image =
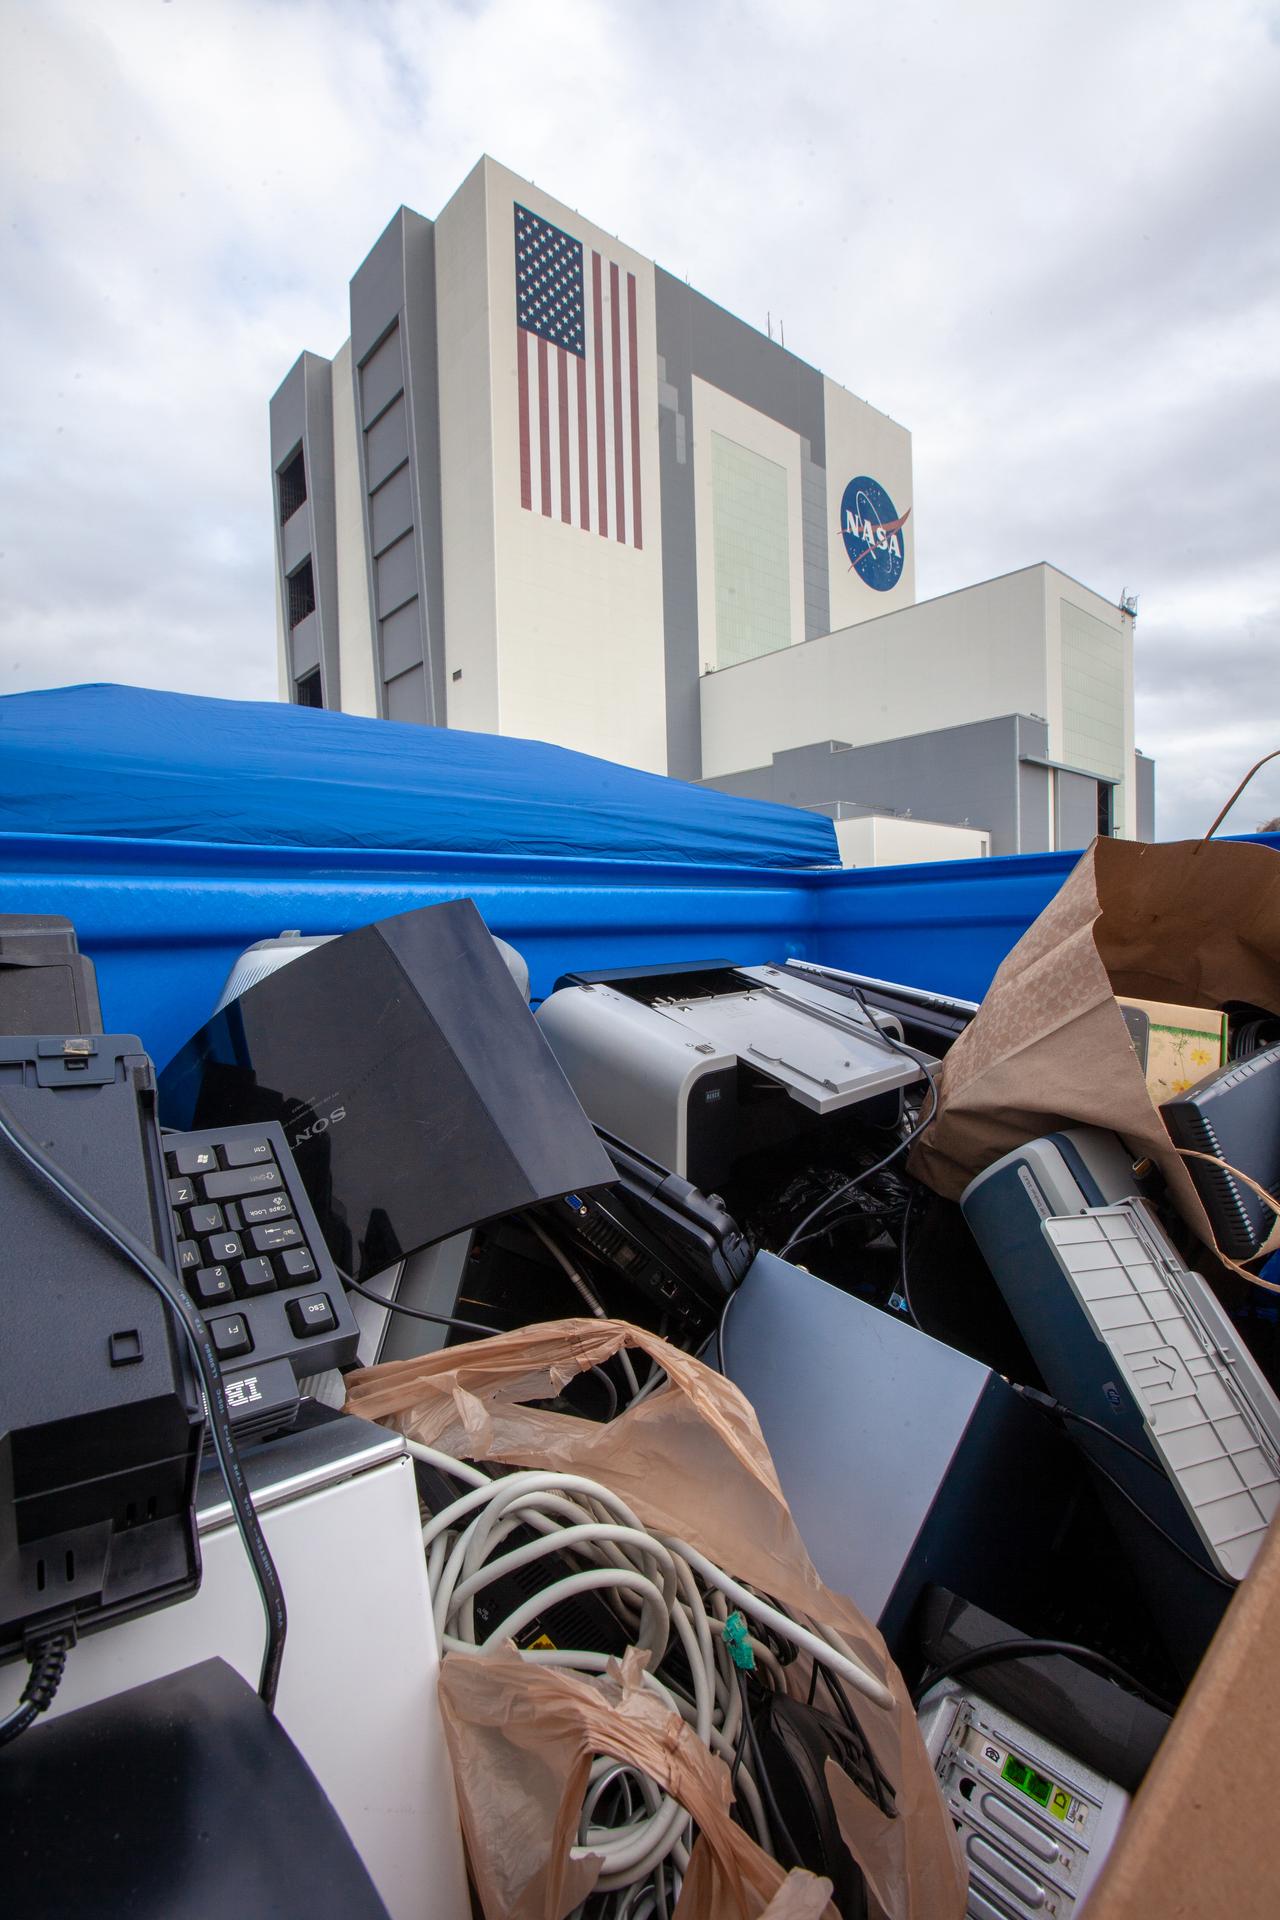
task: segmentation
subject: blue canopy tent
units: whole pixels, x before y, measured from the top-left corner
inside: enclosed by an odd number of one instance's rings
[[[231,701],[101,683],[0,697],[0,832],[325,849],[370,849],[785,868],[839,864],[833,824],[823,816],[706,790],[540,742],[387,722],[280,704]]]
[[[108,684],[0,697],[0,911],[67,915],[97,967],[105,1021],[113,1031],[139,1032],[160,1064],[208,1013],[234,958],[252,942],[287,928],[336,933],[435,900],[472,896],[492,929],[514,942],[530,964],[535,995],[547,993],[563,968],[714,953],[745,959],[802,950],[816,907],[815,882],[839,877],[834,826],[826,817],[713,792],[536,742],[398,724],[276,704],[231,702]]]

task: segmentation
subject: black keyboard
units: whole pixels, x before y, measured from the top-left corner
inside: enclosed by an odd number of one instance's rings
[[[180,1272],[190,1296],[203,1314],[221,1363],[229,1411],[237,1430],[259,1432],[290,1422],[298,1406],[297,1378],[354,1363],[359,1330],[280,1126],[270,1122],[163,1135],[169,1199],[176,1223]]]

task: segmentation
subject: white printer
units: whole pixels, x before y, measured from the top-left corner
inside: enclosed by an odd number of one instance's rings
[[[856,1106],[869,1124],[894,1124],[901,1114],[901,1089],[925,1078],[919,1062],[884,1038],[902,1039],[901,1024],[892,1015],[865,1008],[852,996],[783,967],[714,960],[564,975],[538,1011],[537,1022],[591,1120],[705,1190],[717,1187],[741,1158],[813,1127],[815,1121]]]

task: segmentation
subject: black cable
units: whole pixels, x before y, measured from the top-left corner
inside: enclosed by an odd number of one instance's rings
[[[336,1271],[345,1286],[379,1307],[414,1319],[457,1329],[482,1336],[494,1336],[510,1330],[417,1308],[411,1307],[392,1298],[384,1298],[358,1282],[339,1266]]]
[[[1099,1434],[1140,1461],[1152,1471],[1165,1477],[1165,1469],[1158,1461],[1122,1436],[1114,1432],[1102,1423],[1071,1408],[1064,1405],[1059,1408],[1062,1418],[1087,1428]]]
[[[860,1206],[851,1203],[843,1206],[828,1220],[804,1234],[801,1239],[788,1241],[789,1252],[795,1252],[800,1247],[816,1239],[826,1238],[845,1225],[855,1226],[861,1223],[892,1222],[902,1219],[904,1208],[902,1203],[879,1206]],[[843,1187],[830,1197],[833,1202],[847,1190]],[[879,1232],[885,1231],[886,1227],[880,1227]]]
[[[10,1743],[28,1728],[39,1714],[47,1710],[53,1699],[61,1680],[68,1652],[74,1640],[74,1631],[60,1628],[51,1632],[36,1644],[31,1656],[31,1669],[16,1708],[0,1722],[0,1747]]]
[[[1235,1594],[1237,1583],[1208,1566],[1184,1546],[1156,1520],[1110,1471],[1092,1457],[1090,1464],[1112,1488],[1143,1520],[1173,1550],[1201,1576],[1230,1594]]]
[[[744,1706],[742,1722],[739,1728],[730,1773],[731,1788],[736,1802],[738,1777],[744,1756],[747,1737],[747,1724],[748,1716]]]
[[[121,1252],[162,1296],[178,1320],[190,1346],[204,1390],[213,1442],[237,1525],[258,1586],[266,1621],[266,1638],[258,1690],[265,1704],[273,1710],[287,1626],[287,1614],[282,1587],[255,1509],[239,1457],[222,1383],[220,1362],[206,1324],[178,1282],[148,1248],[77,1183],[71,1174],[50,1158],[12,1112],[0,1106],[0,1133],[20,1155],[91,1227]]]
[[[895,1817],[897,1811],[892,1787],[879,1766],[863,1728],[854,1711],[844,1687],[822,1662],[815,1662],[815,1669],[820,1672],[828,1691],[832,1697],[853,1743],[857,1746],[875,1788],[875,1801],[880,1811],[890,1818]]]
[[[752,1721],[749,1695],[745,1672],[735,1669],[741,1695],[745,1729],[752,1756],[754,1776],[764,1802],[774,1844],[774,1856],[783,1865],[803,1867],[804,1859],[789,1830],[778,1806]],[[790,1854],[790,1861],[782,1861],[776,1850],[779,1841],[784,1842]]]
[[[335,1268],[344,1285],[379,1307],[418,1320],[453,1328],[486,1337],[500,1335],[511,1330],[411,1307],[392,1298],[384,1298],[362,1285],[340,1267]],[[609,1376],[600,1366],[594,1365],[589,1369],[606,1391],[608,1406],[605,1418],[606,1422],[612,1419],[618,1410],[619,1402],[616,1388]]]
[[[912,1305],[909,1292],[908,1269],[908,1231],[911,1213],[918,1189],[912,1187],[908,1195],[901,1222],[899,1241],[899,1267],[900,1295],[910,1324],[919,1329],[920,1324]]]
[[[1047,1413],[1089,1428],[1132,1456],[1163,1478],[1167,1477],[1163,1466],[1149,1453],[1144,1451],[1102,1423],[1071,1408],[1036,1389],[1011,1382],[1015,1387],[1015,1391]]]
[[[1089,1455],[1090,1465],[1144,1521],[1155,1532],[1200,1575],[1233,1594],[1237,1584],[1207,1565],[1173,1536],[1094,1455]],[[1066,1406],[1038,1390],[1012,1383],[1018,1393],[1045,1412],[1076,1422],[1096,1432],[1139,1460],[1168,1484],[1167,1472],[1159,1462],[1101,1423]]]
[[[1118,1683],[1161,1713],[1172,1718],[1175,1708],[1110,1658],[1082,1645],[1054,1639],[1027,1638],[996,1641],[982,1648],[970,1649],[940,1663],[927,1672],[912,1693],[912,1705],[918,1708],[924,1696],[942,1681],[983,1666],[1028,1658],[1063,1656],[1090,1667]]]
[[[899,1041],[882,1029],[874,1019],[860,989],[854,988],[854,995],[868,1020],[872,1033],[889,1049],[913,1060],[925,1076],[931,1101],[928,1114],[920,1113],[915,1124],[887,1155],[870,1167],[857,1174],[818,1203],[802,1221],[779,1252],[779,1256],[786,1259],[802,1240],[813,1222],[844,1196],[887,1167],[914,1142],[935,1117],[938,1105],[938,1094],[932,1063],[927,1063],[927,1056]]]
[[[861,1186],[869,1179],[881,1172],[910,1147],[932,1121],[937,1108],[937,1093],[936,1086],[931,1071],[928,1075],[932,1103],[929,1113],[920,1117],[915,1124],[882,1159],[853,1177],[818,1203],[802,1221],[782,1248],[778,1250],[778,1257],[786,1258],[807,1238],[818,1237],[809,1232],[812,1223],[845,1195]]]

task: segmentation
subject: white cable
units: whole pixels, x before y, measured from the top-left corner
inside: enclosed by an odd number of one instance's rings
[[[406,1437],[406,1447],[414,1458],[438,1469],[448,1476],[472,1487],[490,1487],[494,1484],[493,1480],[470,1464],[455,1458],[414,1439]]]
[[[892,1709],[895,1699],[888,1687],[857,1660],[848,1648],[839,1649],[793,1620],[742,1586],[690,1545],[673,1536],[661,1536],[666,1544],[709,1583],[720,1588],[744,1614],[752,1615],[781,1636],[830,1666],[856,1690],[883,1708]]]
[[[493,1648],[590,1593],[615,1617],[620,1638],[649,1654],[641,1683],[732,1768],[745,1815],[765,1848],[773,1849],[759,1785],[740,1751],[744,1707],[735,1658],[723,1634],[731,1605],[757,1626],[819,1659],[862,1694],[887,1706],[893,1697],[835,1632],[810,1629],[743,1586],[686,1542],[647,1529],[617,1494],[582,1475],[527,1468],[492,1480],[420,1443],[409,1443],[416,1457],[461,1481],[469,1489],[428,1521],[422,1531],[434,1617],[442,1650],[470,1654]],[[670,1913],[668,1893],[681,1884],[695,1831],[687,1810],[639,1768],[599,1755],[590,1768],[573,1858],[598,1857],[601,1865],[595,1886],[612,1916]],[[611,1657],[594,1649],[543,1646],[521,1650],[527,1662],[587,1673],[603,1673]],[[519,1583],[498,1624],[478,1630],[475,1609],[487,1590],[515,1577]],[[786,1681],[779,1658],[758,1634],[745,1635],[762,1682],[779,1688]],[[570,1571],[537,1585],[541,1564],[563,1553]],[[673,1672],[666,1663],[677,1648],[681,1657]]]
[[[661,1386],[667,1384],[668,1377],[665,1369],[655,1363],[653,1370],[650,1375],[632,1398],[631,1405],[633,1406],[647,1398]]]

